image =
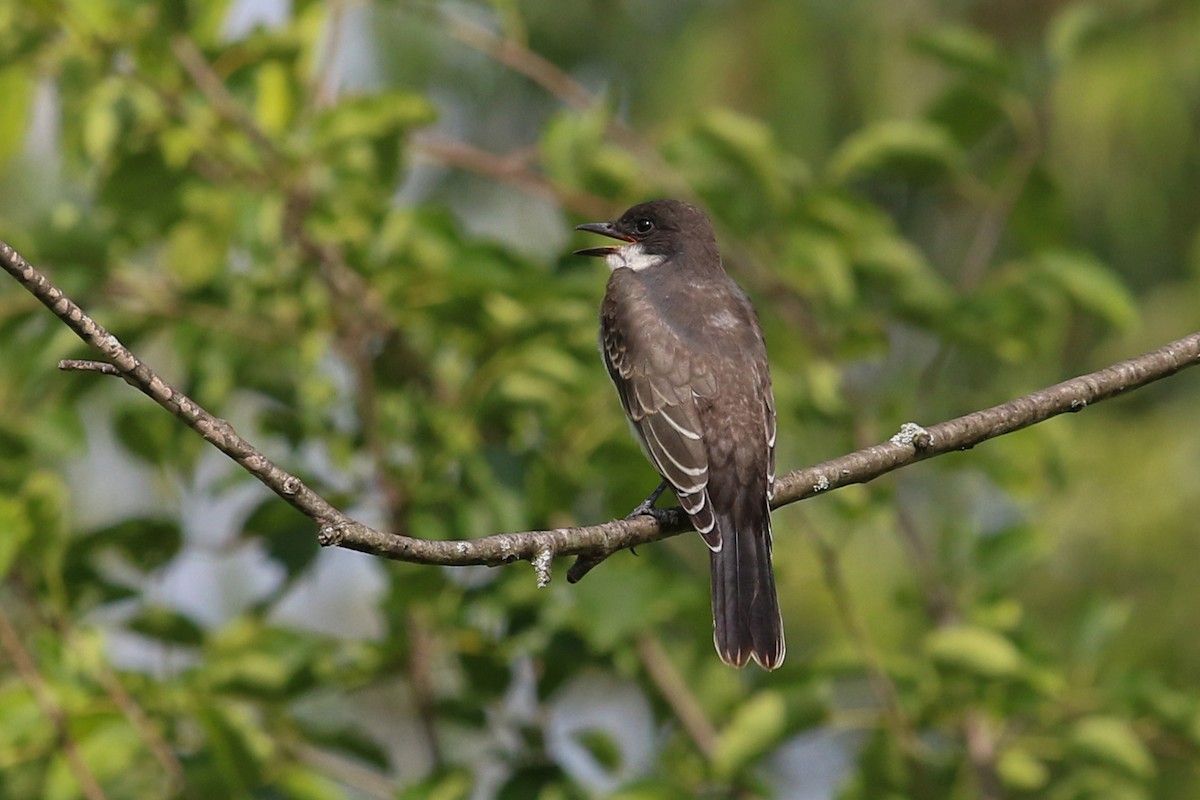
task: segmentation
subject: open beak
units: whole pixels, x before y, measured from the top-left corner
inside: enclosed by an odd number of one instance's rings
[[[587,223],[576,226],[576,230],[596,233],[616,239],[631,243],[637,240],[616,230],[612,222],[603,222],[601,223]],[[616,252],[619,248],[614,246],[581,249],[574,251],[575,255],[604,257]]]

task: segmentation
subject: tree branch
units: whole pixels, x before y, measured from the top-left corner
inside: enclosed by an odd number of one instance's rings
[[[603,198],[583,192],[562,190],[546,177],[531,169],[526,159],[492,153],[469,144],[432,133],[416,133],[411,140],[415,153],[445,166],[460,169],[517,187],[531,194],[560,204],[571,211],[599,219],[613,212],[612,204]]]
[[[445,541],[426,540],[377,530],[347,517],[293,475],[276,465],[240,436],[228,423],[214,416],[166,382],[4,242],[0,241],[0,264],[115,369],[126,382],[143,392],[247,470],[275,493],[318,524],[318,541],[400,561],[451,566],[503,564],[525,559],[535,565],[539,585],[549,582],[552,558],[571,555],[582,557],[567,577],[575,581],[612,552],[670,537],[689,529],[681,508],[672,509],[662,526],[650,516],[586,526],[497,534],[473,540]],[[1194,333],[1151,352],[1010,401],[925,428],[908,422],[890,441],[784,475],[776,480],[773,507],[779,507],[849,484],[864,483],[899,468],[940,454],[969,449],[980,443],[1149,384],[1200,362],[1200,333]]]
[[[659,640],[649,632],[643,631],[637,635],[635,642],[637,653],[650,678],[664,699],[672,709],[689,737],[703,756],[711,762],[716,752],[720,735],[694,694],[676,668]]]
[[[593,93],[568,73],[524,44],[509,37],[495,34],[477,23],[454,13],[443,14],[449,37],[484,54],[503,66],[527,77],[574,111],[584,113],[603,102],[603,98]],[[618,118],[612,118],[607,127],[610,136],[638,158],[643,168],[653,180],[668,188],[671,195],[695,199],[694,190],[658,152],[654,147]]]

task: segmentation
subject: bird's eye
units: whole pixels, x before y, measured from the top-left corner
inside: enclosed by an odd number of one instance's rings
[[[635,231],[639,234],[645,235],[652,231],[655,226],[653,221],[647,218],[643,218],[636,221],[635,226]]]

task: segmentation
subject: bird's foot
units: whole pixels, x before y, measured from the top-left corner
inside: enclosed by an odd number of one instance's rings
[[[668,483],[664,480],[646,499],[626,515],[625,519],[629,520],[640,516],[647,515],[652,517],[661,524],[665,524],[671,517],[670,511],[657,508],[655,504],[659,498],[668,487]]]

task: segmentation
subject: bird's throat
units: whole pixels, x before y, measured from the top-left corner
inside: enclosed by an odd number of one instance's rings
[[[625,268],[638,272],[660,266],[665,260],[665,256],[646,252],[640,242],[629,245],[611,248],[605,257],[606,264],[610,270],[614,271],[618,269]]]

